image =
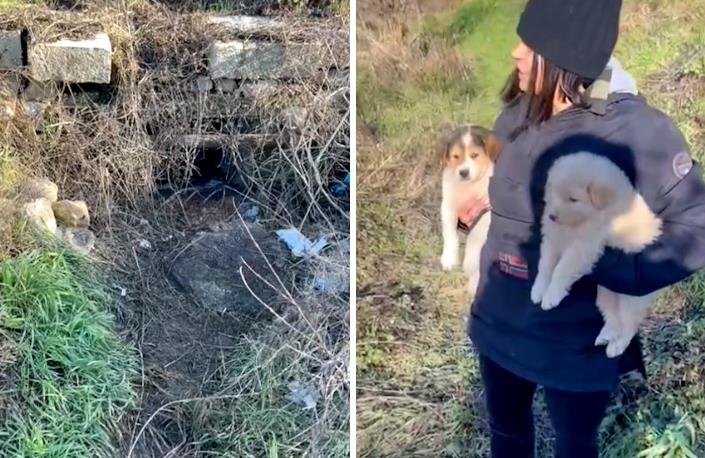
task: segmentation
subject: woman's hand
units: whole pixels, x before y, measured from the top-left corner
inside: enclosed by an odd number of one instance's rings
[[[476,221],[490,206],[489,199],[486,197],[477,197],[466,201],[461,204],[458,210],[458,219],[468,227],[471,227]]]

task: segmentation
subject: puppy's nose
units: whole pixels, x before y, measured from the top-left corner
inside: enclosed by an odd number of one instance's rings
[[[549,219],[554,222],[557,220],[556,216],[553,214],[549,214]]]
[[[461,169],[459,172],[460,177],[463,178],[468,178],[469,176],[469,170],[467,169]]]

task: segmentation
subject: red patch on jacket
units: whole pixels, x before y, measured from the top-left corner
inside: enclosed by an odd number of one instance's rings
[[[498,264],[500,271],[515,277],[527,280],[529,277],[527,264],[517,257],[501,251],[498,255]]]

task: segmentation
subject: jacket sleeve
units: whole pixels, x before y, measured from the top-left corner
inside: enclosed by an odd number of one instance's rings
[[[635,151],[640,155],[637,171],[646,178],[639,180],[637,185],[640,190],[654,190],[646,200],[663,221],[662,235],[652,244],[639,253],[628,254],[620,250],[608,248],[591,274],[598,284],[617,293],[635,296],[642,296],[656,291],[685,279],[705,266],[705,184],[703,180],[701,166],[691,161],[685,141],[669,120],[663,129],[656,129],[645,142],[640,142],[647,151]]]

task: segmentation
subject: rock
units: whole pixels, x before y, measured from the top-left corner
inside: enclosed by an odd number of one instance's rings
[[[208,65],[211,78],[216,79],[222,78],[237,79],[258,79],[278,77],[284,61],[284,48],[282,44],[256,40],[252,41],[235,40],[228,42],[216,41],[208,48]]]
[[[57,229],[57,223],[52,208],[52,204],[47,198],[39,198],[22,206],[22,216],[25,218],[36,228],[43,231],[47,231],[52,234],[55,234]]]
[[[16,98],[21,88],[21,77],[17,73],[11,72],[2,72],[0,75],[0,97],[5,97]]]
[[[85,228],[75,227],[58,227],[56,233],[58,238],[68,244],[72,248],[85,255],[89,254],[94,247],[96,238],[92,231]]]
[[[20,67],[23,65],[21,31],[0,31],[0,68],[10,69]]]
[[[64,200],[53,203],[52,207],[57,220],[67,227],[88,227],[90,223],[90,218],[87,204],[83,201],[74,201]]]
[[[245,83],[241,84],[240,89],[243,97],[256,100],[257,101],[265,100],[280,92],[281,88],[275,83],[264,81],[259,82]]]
[[[226,16],[210,17],[207,21],[211,24],[222,27],[233,33],[248,35],[248,34],[267,33],[279,32],[284,30],[287,25],[283,22],[272,18],[257,16],[234,15],[232,16]]]
[[[326,70],[334,64],[334,60],[329,49],[325,43],[289,43],[285,44],[260,40],[233,40],[228,42],[216,41],[210,46],[208,51],[209,73],[212,79],[226,78],[235,79],[270,79],[310,77],[322,69]]]
[[[32,101],[22,101],[21,106],[22,110],[29,120],[33,122],[34,129],[36,133],[41,133],[45,132],[45,126],[44,113],[48,105],[44,102]]]
[[[32,179],[25,185],[21,192],[22,198],[28,201],[43,198],[47,199],[52,203],[58,202],[58,186],[50,180],[43,178],[39,179]]]
[[[282,69],[283,76],[289,78],[309,78],[314,76],[323,71],[328,72],[332,67],[339,66],[348,65],[348,56],[335,57],[327,42],[318,40],[304,43],[291,43],[287,44],[286,55],[286,59]]]
[[[233,40],[228,42],[216,41],[210,46],[208,51],[209,73],[212,79],[224,78],[237,79],[284,79],[307,78],[314,76],[321,70],[328,70],[337,63],[332,52],[325,42],[287,43],[270,42],[261,40]]]
[[[257,221],[259,214],[259,207],[254,204],[248,203],[241,206],[240,211],[244,219],[248,221],[253,223]]]
[[[213,81],[209,77],[205,76],[198,76],[193,83],[192,88],[193,92],[202,93],[206,93],[210,92],[213,87]]]
[[[223,93],[232,93],[236,91],[237,87],[236,81],[232,79],[217,79],[216,84],[217,90]]]
[[[25,101],[23,105],[24,111],[34,122],[35,132],[45,132],[44,113],[48,105],[44,102],[32,101]]]
[[[248,291],[239,272],[241,268],[245,279],[251,290],[263,301],[276,310],[279,295],[254,274],[247,265],[273,285],[279,285],[252,239],[256,241],[279,275],[282,269],[282,260],[287,258],[276,238],[258,225],[246,223],[245,225],[238,221],[217,232],[202,233],[189,243],[187,248],[171,261],[171,276],[180,287],[189,293],[197,302],[218,312],[229,311],[248,317],[256,317],[267,310]],[[249,228],[252,238],[248,233]]]
[[[61,40],[49,43],[33,43],[29,45],[28,56],[31,77],[40,82],[53,81],[71,83],[94,83],[109,84],[111,79],[111,64],[112,48],[110,40],[107,34],[99,33],[93,39],[81,40]]]
[[[32,101],[40,101],[54,99],[58,94],[58,89],[54,82],[41,82],[30,80],[28,86],[24,89],[23,93],[25,100]]]

